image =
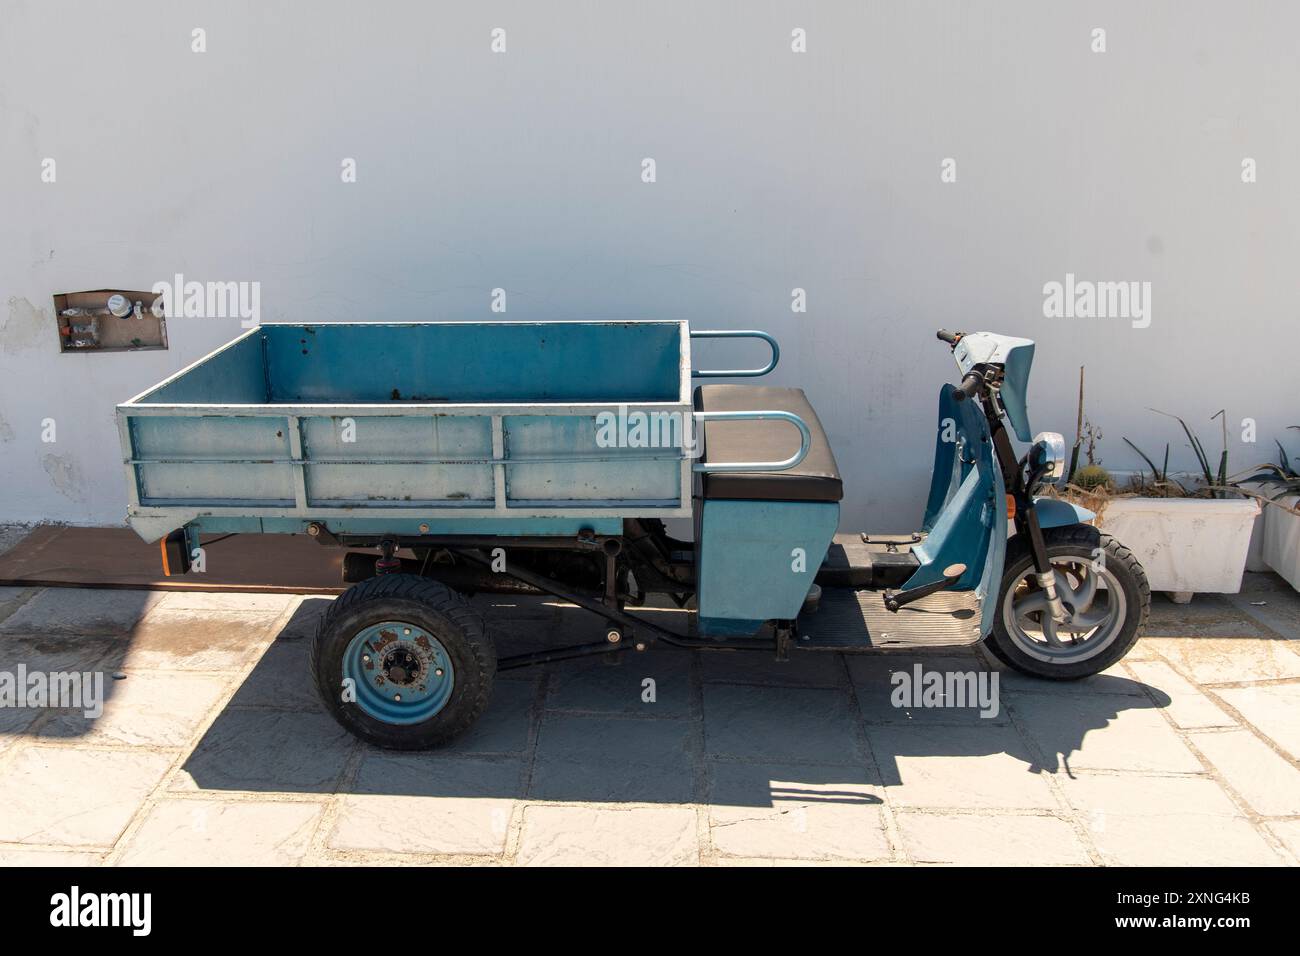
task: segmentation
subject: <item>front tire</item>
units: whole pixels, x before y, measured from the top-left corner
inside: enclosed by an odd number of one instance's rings
[[[993,630],[984,643],[999,660],[1025,674],[1050,680],[1074,680],[1103,671],[1121,659],[1130,650],[1146,626],[1151,592],[1143,568],[1131,551],[1111,537],[1087,525],[1072,525],[1044,530],[1047,552],[1055,571],[1058,594],[1070,608],[1073,617],[1063,624],[1055,621],[1048,610],[1045,592],[1038,587],[1032,553],[1027,543],[1018,540],[1009,547]]]
[[[391,573],[378,576],[355,585],[337,599],[323,618],[312,648],[311,666],[316,686],[326,707],[341,725],[360,739],[385,748],[405,750],[427,749],[446,743],[468,729],[488,706],[496,670],[496,653],[480,614],[461,596],[441,583],[410,574]]]

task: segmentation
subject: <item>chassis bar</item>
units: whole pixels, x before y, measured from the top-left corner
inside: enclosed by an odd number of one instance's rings
[[[617,642],[606,641],[574,645],[531,654],[516,655],[498,660],[498,669],[503,670],[577,657],[621,652],[630,649],[641,651],[656,640],[678,647],[700,649],[738,649],[751,650],[772,649],[772,642],[764,639],[744,639],[732,641],[700,639],[682,635],[640,617],[627,613],[618,606],[575,591],[547,577],[527,570],[507,568],[504,573],[541,591],[569,602],[627,629],[627,634]],[[491,559],[476,549],[458,549],[453,552],[481,565],[491,568]],[[629,635],[638,631],[649,632],[649,640],[628,640]]]

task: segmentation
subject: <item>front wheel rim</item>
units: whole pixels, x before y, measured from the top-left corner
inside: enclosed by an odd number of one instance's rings
[[[1127,599],[1117,577],[1099,560],[1089,556],[1053,556],[1051,560],[1055,573],[1057,594],[1073,613],[1070,621],[1059,623],[1053,620],[1047,606],[1046,593],[1037,586],[1035,567],[1029,565],[1004,594],[1001,610],[1003,625],[1017,648],[1035,660],[1054,665],[1074,664],[1097,656],[1113,643],[1123,629],[1127,611]]]
[[[448,704],[454,691],[455,675],[450,656],[445,647],[430,631],[411,622],[386,621],[364,627],[350,641],[343,657],[343,675],[346,687],[349,680],[354,691],[356,705],[370,717],[388,724],[405,725],[421,723],[432,718]]]

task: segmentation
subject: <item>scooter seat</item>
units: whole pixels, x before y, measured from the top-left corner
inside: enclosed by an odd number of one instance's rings
[[[806,458],[793,468],[778,472],[701,473],[701,492],[704,499],[837,502],[843,498],[842,481],[826,433],[802,389],[734,384],[697,386],[693,397],[696,411],[785,411],[797,415],[808,426],[812,441]],[[702,424],[703,463],[785,461],[799,448],[799,433],[789,422],[778,420],[709,421]]]

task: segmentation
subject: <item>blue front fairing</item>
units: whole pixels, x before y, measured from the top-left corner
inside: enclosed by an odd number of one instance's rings
[[[1032,436],[1027,407],[1028,380],[1035,348],[1032,340],[983,332],[965,334],[954,348],[953,355],[963,375],[977,364],[997,364],[1005,367],[1000,396],[1008,420],[1019,441],[1031,441]]]
[[[904,591],[943,579],[944,568],[960,562],[968,568],[955,585],[956,590],[975,590],[983,604],[982,634],[990,631],[1005,557],[1007,533],[1007,516],[1003,476],[994,456],[987,423],[976,402],[954,400],[957,389],[945,384],[940,395],[935,461],[923,527],[928,536],[912,550],[922,563],[905,584]]]
[[[1026,345],[1019,345],[1012,348],[1007,356],[1003,383],[1000,391],[1000,395],[1007,418],[1020,441],[1030,441],[1032,434],[1028,416],[1027,399],[1028,379],[1034,351],[1034,344],[1030,342]]]

